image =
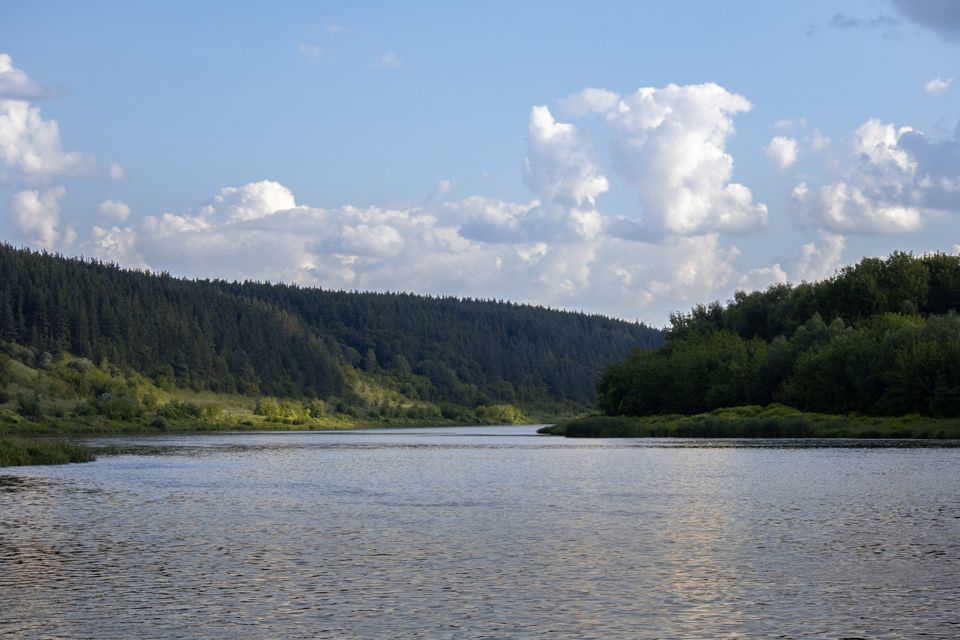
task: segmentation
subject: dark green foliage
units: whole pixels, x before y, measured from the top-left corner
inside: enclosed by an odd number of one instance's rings
[[[93,452],[88,448],[57,440],[49,440],[1,437],[0,442],[0,467],[11,466],[58,464],[64,464],[72,462],[88,462],[95,459]]]
[[[537,433],[589,438],[606,437],[779,438],[819,438],[954,439],[960,438],[960,420],[932,419],[919,416],[889,417],[847,416],[803,412],[781,405],[743,406],[694,415],[666,415],[639,417],[615,416],[591,416],[568,421],[540,429]]]
[[[198,420],[204,416],[204,407],[197,403],[173,400],[159,408],[156,412],[157,416],[167,420]]]
[[[737,405],[782,403],[805,411],[883,416],[914,414],[939,417],[960,417],[960,258],[938,254],[919,257],[897,252],[885,260],[869,258],[827,280],[798,286],[776,285],[765,292],[739,293],[725,308],[718,303],[696,306],[690,313],[673,316],[665,347],[655,351],[637,352],[606,370],[598,385],[598,408],[610,415],[695,414]]]
[[[99,263],[0,246],[0,341],[22,345],[31,356],[19,358],[37,368],[71,366],[63,375],[82,382],[91,364],[114,366],[148,375],[162,390],[178,386],[201,390],[292,398],[336,398],[350,395],[344,368],[362,369],[372,376],[391,376],[390,383],[416,394],[418,400],[469,405],[567,400],[582,403],[593,402],[595,379],[606,365],[623,357],[633,348],[652,348],[662,344],[661,332],[640,324],[511,303],[402,294],[339,292],[254,282],[192,281],[127,270]],[[64,351],[82,357],[68,365],[55,364]],[[88,385],[95,394],[124,391],[98,387],[93,378]]]
[[[43,411],[39,398],[35,395],[28,396],[22,394],[17,397],[17,409],[20,415],[29,418],[41,418],[43,415]]]

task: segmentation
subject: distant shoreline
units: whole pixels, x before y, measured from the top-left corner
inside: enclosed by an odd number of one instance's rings
[[[801,411],[781,405],[745,406],[720,409],[696,415],[662,415],[635,417],[625,416],[589,416],[565,421],[540,429],[537,433],[577,438],[632,438],[655,437],[699,438],[845,438],[868,439],[928,439],[945,440],[960,439],[960,419],[931,418],[917,415],[886,417],[821,414]]]

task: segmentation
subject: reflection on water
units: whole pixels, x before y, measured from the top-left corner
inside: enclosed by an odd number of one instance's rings
[[[960,633],[960,449],[941,448],[815,447],[808,443],[567,440],[533,436],[533,428],[506,428],[190,436],[101,440],[125,453],[89,464],[4,470],[0,489],[0,636],[89,638],[540,637],[551,632],[560,637],[957,637]]]

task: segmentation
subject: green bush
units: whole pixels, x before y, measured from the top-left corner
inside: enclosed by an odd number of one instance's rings
[[[491,405],[480,406],[476,410],[477,416],[482,421],[494,424],[519,424],[525,422],[525,416],[518,408],[511,404],[495,404]]]
[[[49,464],[62,464],[74,462],[87,462],[95,459],[93,452],[88,448],[61,441],[43,440],[36,440],[24,438],[0,438],[0,467]]]

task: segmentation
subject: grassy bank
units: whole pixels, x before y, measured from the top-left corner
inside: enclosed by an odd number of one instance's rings
[[[687,416],[674,415],[634,417],[618,416],[590,416],[566,421],[541,429],[540,433],[586,438],[692,437],[713,438],[867,438],[900,439],[960,439],[960,419],[935,419],[922,416],[878,417],[833,415],[804,412],[781,405],[748,406],[720,409],[707,413]]]
[[[513,424],[554,422],[559,417],[581,414],[583,408],[570,403],[527,404],[521,407],[506,403],[471,403],[462,405],[425,399],[384,371],[369,373],[345,370],[349,388],[342,396],[326,398],[279,398],[256,394],[220,393],[179,388],[130,371],[121,370],[105,362],[99,365],[66,354],[38,356],[22,346],[0,343],[0,436],[90,436],[174,432],[272,430],[324,430],[375,427],[435,426],[481,424]]]
[[[88,462],[95,459],[93,451],[89,448],[58,440],[49,440],[26,438],[0,437],[0,467],[35,465],[63,464],[75,462]]]

